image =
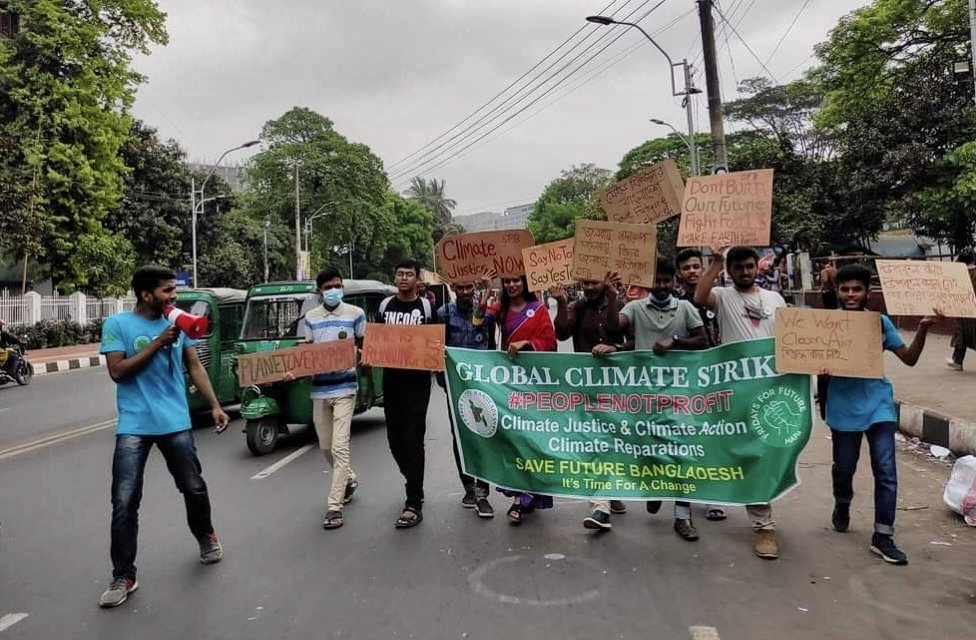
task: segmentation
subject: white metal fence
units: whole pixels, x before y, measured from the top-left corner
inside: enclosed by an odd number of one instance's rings
[[[43,320],[73,320],[82,324],[95,319],[101,319],[122,311],[133,309],[136,301],[134,297],[116,298],[91,298],[81,293],[75,293],[68,296],[61,295],[43,296],[34,292],[21,296],[13,296],[6,290],[0,290],[0,318],[11,324],[23,324],[30,325]]]

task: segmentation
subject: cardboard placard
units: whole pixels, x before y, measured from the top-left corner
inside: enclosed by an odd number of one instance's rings
[[[577,221],[574,248],[574,272],[577,279],[603,281],[607,272],[618,272],[623,283],[653,287],[656,258],[657,233],[654,225],[632,224],[581,219]]]
[[[774,330],[777,373],[817,374],[823,369],[828,369],[832,375],[859,378],[884,378],[881,321],[880,314],[872,312],[783,307],[776,310],[774,321]]]
[[[237,357],[237,372],[239,385],[243,387],[308,376],[316,374],[347,370],[356,367],[356,353],[355,342],[350,339],[318,343],[304,344],[289,348],[243,355]]]
[[[676,247],[703,246],[714,248],[737,245],[754,246],[768,246],[770,241],[773,177],[773,169],[756,170],[695,177],[689,178],[684,191],[679,229]]]
[[[555,285],[563,285],[576,281],[573,270],[574,248],[575,241],[573,237],[563,240],[534,246],[523,250],[523,257],[528,285],[531,291],[544,291]]]
[[[886,309],[889,315],[901,315],[920,316],[931,315],[937,306],[948,317],[976,318],[976,296],[968,269],[963,263],[955,262],[893,260],[876,260],[876,265],[884,296]]]
[[[376,323],[367,323],[364,337],[362,364],[371,366],[389,368],[431,371],[444,371],[445,325],[392,325]]]
[[[641,170],[605,189],[601,193],[601,204],[610,221],[639,224],[656,223],[680,214],[684,184],[674,159],[668,158],[663,161]]]
[[[535,244],[532,233],[525,229],[469,233],[444,237],[437,245],[437,264],[440,275],[449,283],[476,281],[488,269],[494,270],[499,278],[519,277],[525,272],[522,250]]]

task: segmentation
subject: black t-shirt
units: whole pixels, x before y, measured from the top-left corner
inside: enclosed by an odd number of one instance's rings
[[[428,300],[419,297],[411,302],[401,301],[397,296],[390,296],[381,302],[376,319],[376,323],[402,325],[417,325],[434,323],[434,316],[432,306]],[[430,384],[430,372],[424,371],[384,368],[384,381],[392,378],[401,382],[405,381]]]

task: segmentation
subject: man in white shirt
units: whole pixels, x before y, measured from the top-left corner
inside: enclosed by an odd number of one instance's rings
[[[715,311],[723,344],[773,336],[773,323],[776,308],[785,307],[786,303],[779,293],[760,288],[755,282],[758,271],[759,253],[752,247],[737,246],[730,248],[724,247],[714,252],[714,260],[697,285],[694,300],[695,304]],[[772,517],[771,504],[747,505],[747,512],[753,521],[754,535],[754,551],[760,558],[773,559],[779,557],[775,523]],[[715,287],[715,282],[726,263],[728,275],[732,282],[732,287]]]

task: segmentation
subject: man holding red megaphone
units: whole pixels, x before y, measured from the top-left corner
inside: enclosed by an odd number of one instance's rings
[[[138,268],[132,277],[132,288],[138,300],[134,311],[117,314],[107,319],[103,326],[100,352],[105,354],[109,374],[117,384],[117,404],[118,416],[112,474],[111,558],[113,566],[113,580],[100,598],[100,607],[115,607],[125,602],[129,594],[137,589],[135,560],[137,547],[138,517],[145,466],[153,445],[158,447],[179,490],[183,494],[189,527],[198,543],[201,564],[214,564],[222,559],[223,549],[213,529],[208,489],[202,475],[191,426],[184,376],[184,363],[192,381],[209,404],[217,433],[223,433],[230,420],[220,407],[206,373],[195,351],[196,338],[206,334],[209,320],[176,309],[176,276],[171,270],[154,266]]]

